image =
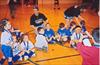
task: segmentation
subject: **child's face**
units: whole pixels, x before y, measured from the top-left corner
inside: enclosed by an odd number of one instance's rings
[[[17,41],[16,36],[12,36],[14,42],[16,42]]]
[[[23,41],[28,41],[29,39],[27,35],[25,35],[23,39]]]
[[[77,28],[76,27],[75,32],[79,34],[80,32],[81,34],[81,28]]]
[[[7,22],[6,26],[4,26],[8,29],[11,29],[11,25],[10,22]]]
[[[44,34],[44,29],[41,29],[39,33],[42,34]]]
[[[50,29],[50,25],[48,23],[46,26],[47,29]]]
[[[62,27],[61,30],[65,29],[65,27]]]

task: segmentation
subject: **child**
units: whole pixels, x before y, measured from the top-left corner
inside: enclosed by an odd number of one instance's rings
[[[74,32],[74,28],[76,27],[76,23],[73,21],[71,21],[70,26],[70,30],[72,35]]]
[[[22,57],[21,52],[22,51],[21,46],[17,39],[16,34],[12,33],[13,45],[12,49],[13,51],[13,61],[16,62],[18,60],[22,60],[22,59],[21,55]]]
[[[12,36],[9,30],[11,27],[11,25],[8,19],[4,19],[3,21],[2,19],[3,31],[1,34],[1,47],[3,55],[4,55],[0,62],[0,65],[2,65],[7,58],[8,61],[8,65],[13,65],[12,60],[13,55],[12,50],[11,46],[12,48]]]
[[[77,26],[73,29],[76,31],[72,34],[71,38],[71,42],[70,40],[71,47],[76,48],[76,44],[80,41],[79,40],[83,35],[81,32],[81,27],[79,26]]]
[[[83,35],[86,35],[93,40],[92,34],[91,36],[90,34],[87,30],[86,28],[85,21],[83,20],[80,21],[80,27],[81,25]]]
[[[44,34],[49,44],[50,42],[51,44],[55,42],[55,40],[53,39],[55,39],[54,35],[55,37],[54,31],[50,28],[50,24],[48,22],[46,25],[45,33]]]
[[[61,43],[64,42],[66,42],[68,39],[68,31],[65,27],[65,24],[64,23],[60,23],[59,26],[59,28],[57,32],[57,37],[58,35],[57,41]]]
[[[83,34],[86,30],[85,22],[86,21],[82,20],[80,22],[81,29],[82,27],[82,29]]]
[[[25,53],[21,56],[26,60],[31,57],[34,56],[35,56],[35,51],[34,53],[35,49],[33,44],[29,39],[28,34],[23,34],[22,37],[22,41],[21,45],[22,49],[22,53],[23,52]]]
[[[21,30],[16,29],[15,30],[12,26],[10,30],[12,32],[10,33],[15,33],[17,37],[17,39],[19,39],[23,33],[21,32],[19,31]]]
[[[36,37],[36,41],[35,46],[37,49],[46,51],[47,53],[48,49],[48,43],[45,37],[44,35],[43,37],[44,33],[44,29],[41,27],[40,27],[37,29],[38,33]]]

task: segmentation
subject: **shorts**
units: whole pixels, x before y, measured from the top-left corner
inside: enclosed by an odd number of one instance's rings
[[[2,47],[1,48],[3,53],[6,58],[13,57],[12,48],[10,46],[2,45]]]

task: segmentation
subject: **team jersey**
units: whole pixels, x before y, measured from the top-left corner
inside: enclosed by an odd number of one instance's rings
[[[50,30],[45,29],[45,31],[44,36],[48,38],[52,38],[50,37],[54,36],[54,32],[51,28]]]

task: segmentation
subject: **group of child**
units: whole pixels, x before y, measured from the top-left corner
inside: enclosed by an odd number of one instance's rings
[[[19,60],[21,60],[25,59],[26,60],[31,57],[35,56],[35,49],[33,44],[29,39],[29,38],[28,34],[24,34],[22,33],[18,30],[13,28],[10,23],[8,19],[4,19],[3,21],[2,19],[2,28],[1,39],[1,43],[0,41],[1,45],[1,49],[3,54],[3,57],[0,61],[0,65],[2,65],[7,58],[8,62],[8,65],[13,65],[13,63]]]
[[[4,56],[3,57],[0,62],[1,65],[3,64],[6,59],[8,59],[8,65],[13,65],[13,62],[15,62],[19,60],[22,60],[24,58],[26,60],[31,57],[34,57],[35,55],[35,48],[39,50],[43,50],[47,52],[48,50],[48,43],[52,44],[58,42],[56,43],[60,43],[62,45],[66,42],[70,41],[70,46],[74,48],[76,48],[76,46],[79,41],[79,38],[80,40],[83,36],[87,36],[85,37],[87,38],[83,39],[84,45],[86,44],[84,43],[90,42],[89,41],[89,38],[93,38],[92,37],[87,31],[85,26],[85,22],[84,20],[80,21],[80,23],[78,26],[74,21],[70,22],[70,23],[69,27],[67,24],[67,27],[64,23],[60,23],[59,26],[59,30],[58,28],[57,32],[54,32],[54,31],[51,27],[49,23],[46,24],[44,28],[43,27],[39,27],[37,28],[37,32],[38,32],[36,37],[36,41],[34,45],[33,44],[29,39],[29,38],[28,34],[24,34],[22,33],[18,30],[13,28],[10,23],[9,20],[5,19],[7,20],[2,20],[3,24],[2,22],[3,27],[3,31],[1,35],[1,48]],[[86,45],[89,46],[91,46],[91,44],[89,43],[87,44]]]
[[[60,43],[62,45],[67,42],[69,42],[71,47],[74,48],[76,48],[76,44],[79,42],[79,38],[80,40],[83,36],[87,36],[85,37],[87,38],[83,39],[84,45],[89,46],[91,46],[90,40],[88,39],[92,38],[93,39],[91,35],[87,32],[85,25],[85,21],[84,20],[80,21],[80,24],[76,24],[73,20],[68,27],[68,24],[67,27],[64,23],[60,23],[59,26],[59,30],[58,28],[57,32],[54,32],[54,31],[51,27],[49,23],[46,24],[45,27],[41,28],[43,27],[40,27],[37,29],[38,33],[36,39],[36,41],[35,46],[40,49],[44,49],[44,47],[47,51],[48,47],[48,43],[52,44],[58,42],[56,43]]]

